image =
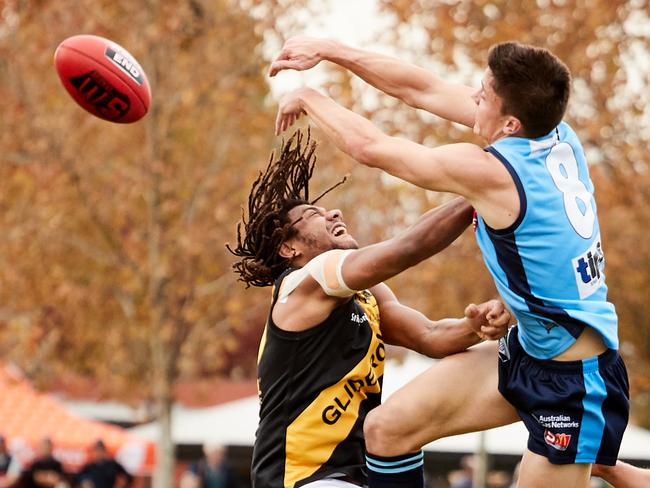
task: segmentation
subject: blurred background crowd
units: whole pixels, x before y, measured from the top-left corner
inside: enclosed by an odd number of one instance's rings
[[[0,437],[0,487],[57,488],[124,488],[150,485],[150,481],[143,478],[134,478],[121,464],[111,457],[102,441],[99,440],[89,447],[91,458],[79,471],[67,471],[54,456],[53,445],[50,439],[46,438],[39,443],[36,458],[24,466],[8,451],[4,438]],[[235,469],[225,447],[218,444],[205,444],[202,458],[180,464],[176,484],[180,488],[243,488],[250,485],[245,474]],[[476,465],[476,456],[466,455],[459,458],[457,469],[449,471],[427,472],[425,482],[426,488],[472,488]],[[518,463],[511,469],[494,469],[487,472],[485,488],[515,488],[517,483]],[[602,480],[593,477],[589,488],[603,488],[607,485]]]

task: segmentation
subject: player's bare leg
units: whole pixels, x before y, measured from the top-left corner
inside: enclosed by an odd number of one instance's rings
[[[551,463],[545,457],[526,450],[521,463],[517,488],[546,488],[551,487],[574,488],[587,488],[589,483],[591,468],[591,464],[579,463],[581,464],[564,464],[560,465]]]
[[[650,486],[650,469],[646,469],[635,466],[619,460],[614,466],[610,466],[595,464],[592,465],[592,476],[596,476],[600,477],[616,488],[633,488]]]
[[[485,343],[458,354],[446,357],[391,396],[384,404],[369,413],[364,424],[369,474],[369,488],[396,487],[422,487],[422,446],[431,441],[443,437],[505,425],[519,420],[515,409],[502,397],[497,388],[497,343]]]
[[[452,435],[483,430],[516,422],[519,418],[515,410],[497,390],[497,342],[492,342],[476,346],[466,351],[443,359],[392,395],[384,404],[370,412],[365,421],[364,428],[367,451],[382,456],[392,456],[420,449],[423,445],[433,440]]]

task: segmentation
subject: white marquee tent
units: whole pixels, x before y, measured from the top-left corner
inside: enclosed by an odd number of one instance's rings
[[[196,444],[201,445],[207,443],[227,445],[253,446],[258,419],[259,406],[257,396],[252,396],[209,408],[194,408],[174,407],[172,411],[172,438],[175,444]],[[130,431],[142,438],[150,440],[158,440],[160,429],[156,421],[130,429]]]
[[[175,408],[172,414],[172,438],[176,444],[192,444],[217,443],[225,445],[252,446],[258,419],[258,401],[256,395],[213,407],[197,409]],[[518,423],[490,430],[485,433],[485,447],[488,453],[499,454],[520,455],[525,450],[528,434],[522,423]],[[384,380],[384,395],[390,395],[405,383],[430,366],[434,361],[415,354],[409,354],[404,362],[400,364],[391,361],[387,362]],[[619,456],[623,459],[650,460],[650,431],[631,425],[626,430]],[[477,432],[438,440],[425,446],[425,450],[435,452],[446,452],[473,453],[479,448],[480,436]],[[155,440],[159,434],[159,427],[155,422],[131,429],[139,436],[146,439]]]

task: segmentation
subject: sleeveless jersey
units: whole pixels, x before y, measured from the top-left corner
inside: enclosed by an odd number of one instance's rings
[[[518,320],[520,342],[527,353],[539,359],[549,359],[568,349],[586,326],[600,332],[607,348],[618,349],[617,318],[614,306],[608,301],[604,270],[604,258],[593,190],[582,146],[571,127],[563,122],[547,136],[535,139],[508,137],[500,140],[485,149],[505,165],[516,185],[520,200],[520,214],[511,227],[500,230],[491,229],[478,215],[476,235],[483,257],[500,293]]]
[[[258,385],[260,400],[260,419],[254,447],[252,467],[253,487],[258,488],[293,488],[335,474],[345,475],[362,483],[365,479],[365,448],[363,436],[363,420],[368,412],[380,404],[385,354],[384,344],[380,333],[378,307],[374,297],[368,290],[358,293],[347,302],[338,307],[319,325],[301,332],[283,331],[274,324],[270,312],[260,346],[258,358]],[[281,283],[287,272],[276,281],[273,301],[275,305]]]

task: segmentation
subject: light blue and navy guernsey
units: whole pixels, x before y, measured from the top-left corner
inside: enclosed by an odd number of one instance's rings
[[[603,253],[592,184],[581,144],[568,124],[562,123],[547,136],[536,139],[509,137],[498,141],[487,148],[509,171],[516,185],[520,200],[520,215],[508,229],[493,230],[478,216],[477,237],[484,259],[501,295],[516,316],[518,324],[499,344],[499,391],[517,410],[529,432],[528,450],[548,458],[554,464],[585,463],[615,464],[628,417],[629,408],[628,379],[624,364],[618,352],[617,316],[613,305],[607,301]],[[600,333],[608,349],[601,355],[577,361],[555,361],[551,359],[570,347],[587,326]]]
[[[487,148],[509,171],[516,185],[520,199],[520,215],[508,229],[493,230],[478,216],[476,236],[486,264],[494,279],[499,292],[517,318],[520,342],[527,353],[538,359],[549,359],[567,350],[586,327],[591,327],[601,334],[608,349],[618,349],[617,316],[613,304],[608,302],[604,271],[604,258],[593,190],[582,146],[572,128],[567,123],[562,123],[547,136],[536,139],[509,137],[499,140]]]
[[[502,339],[499,346],[499,391],[517,410],[529,433],[528,450],[547,458],[552,464],[594,463],[612,465],[616,463],[622,437],[628,421],[629,407],[629,384],[626,369],[622,359],[617,350],[609,349],[598,356],[576,361],[537,360],[524,352],[517,334],[522,331],[517,327],[513,327],[506,338]]]

